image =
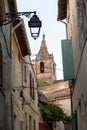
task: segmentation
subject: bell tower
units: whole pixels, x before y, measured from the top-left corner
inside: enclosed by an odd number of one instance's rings
[[[56,65],[54,61],[54,57],[53,54],[49,54],[46,44],[45,37],[44,33],[43,36],[43,38],[42,39],[40,48],[35,60],[32,60],[32,62],[36,76],[36,78],[42,80],[44,82],[48,82],[46,83],[52,84],[56,79]]]

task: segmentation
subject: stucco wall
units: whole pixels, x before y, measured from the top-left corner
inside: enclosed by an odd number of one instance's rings
[[[11,106],[10,108],[11,104],[11,100],[10,96],[11,92],[10,93],[11,83],[11,68],[10,70],[11,66],[11,62],[10,51],[10,39],[8,38],[10,35],[10,33],[9,26],[6,27],[0,28],[0,41],[2,53],[2,84],[0,92],[0,101],[2,105],[2,108],[4,109],[0,109],[0,113],[3,113],[2,117],[0,118],[2,118],[0,124],[0,129],[4,130],[7,129],[11,130],[12,125],[11,124]]]
[[[60,105],[61,108],[63,108],[64,112],[68,115],[70,116],[71,114],[71,102],[69,101],[72,101],[68,98],[63,99],[57,100],[56,98],[56,103]]]
[[[83,130],[87,129],[87,98],[87,73],[86,75],[87,69],[87,62],[86,58],[87,52],[87,26],[85,26],[87,12],[84,11],[87,5],[85,0],[75,0],[71,1],[69,0],[70,4],[70,20],[68,24],[71,26],[72,30],[71,37],[68,37],[72,39],[73,53],[74,62],[75,74],[75,83],[72,90],[73,98],[72,96],[73,106],[73,114],[76,110],[77,112],[78,128],[80,130],[84,129]],[[71,28],[68,28],[68,32],[69,30]]]
[[[30,121],[29,117],[31,117],[32,125],[31,126],[33,130],[34,126],[33,121],[35,121],[35,124],[36,130],[40,129],[39,128],[39,118],[40,114],[39,116],[38,102],[37,87],[37,83],[35,78],[35,74],[32,66],[31,61],[29,56],[25,56],[24,59],[25,62],[23,64],[24,67],[26,64],[27,69],[27,73],[26,78],[27,79],[25,83],[23,79],[23,86],[25,86],[25,88],[23,89],[25,100],[23,107],[24,112],[27,113],[27,125],[28,129],[30,127],[29,124],[30,126]],[[34,99],[31,98],[30,93],[30,76],[29,78],[30,71],[34,80]],[[26,127],[26,122],[25,124],[25,129]]]
[[[68,21],[67,25],[68,35],[68,39],[71,39],[72,40],[73,54],[74,65],[75,75],[76,75],[79,63],[80,59],[81,52],[80,48],[79,39],[78,29],[77,16],[77,9],[76,11],[77,7],[76,2],[75,0],[71,1],[69,0],[69,10],[67,9],[69,13],[70,14],[66,14],[70,16],[69,17],[67,21]]]

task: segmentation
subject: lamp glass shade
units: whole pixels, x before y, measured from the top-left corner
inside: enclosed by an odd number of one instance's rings
[[[39,37],[40,29],[42,25],[42,23],[39,19],[39,18],[35,13],[31,18],[29,22],[28,23],[28,24],[30,28],[30,32],[32,37],[35,39],[38,37]]]

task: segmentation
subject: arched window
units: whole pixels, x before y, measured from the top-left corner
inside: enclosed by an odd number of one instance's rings
[[[40,73],[44,73],[44,62],[40,62]]]

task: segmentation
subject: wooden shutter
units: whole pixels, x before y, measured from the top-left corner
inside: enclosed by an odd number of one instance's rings
[[[62,54],[63,64],[63,68],[64,80],[70,80],[74,79],[74,68],[73,59],[72,46],[71,40],[64,40],[60,41],[62,42]]]
[[[31,71],[30,74],[30,95],[32,98],[32,80]]]
[[[30,73],[30,95],[33,100],[35,95],[34,94],[34,80],[32,76],[32,73]]]
[[[33,82],[32,87],[32,98],[34,99],[35,98],[34,91],[34,79],[32,79],[32,84]]]

